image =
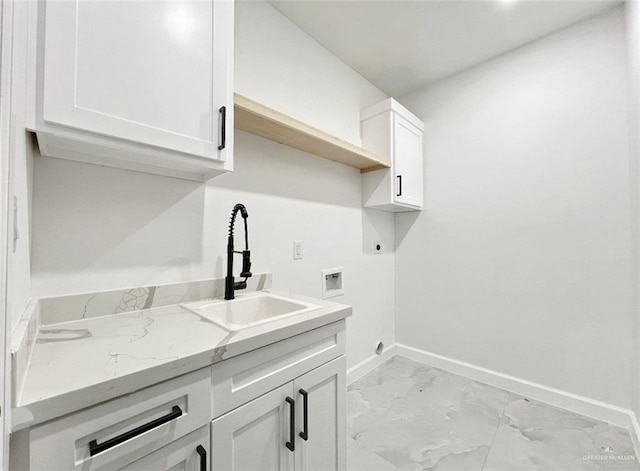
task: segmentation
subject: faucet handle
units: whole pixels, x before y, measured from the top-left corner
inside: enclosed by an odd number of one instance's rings
[[[252,274],[250,270],[251,268],[250,254],[250,250],[243,250],[242,253],[243,260],[242,265],[242,271],[240,275],[242,277],[247,278],[252,276]]]

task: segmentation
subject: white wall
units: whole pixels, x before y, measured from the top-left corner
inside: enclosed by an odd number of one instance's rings
[[[634,345],[633,366],[635,390],[633,406],[636,416],[640,416],[640,399],[637,395],[640,391],[640,271],[640,0],[628,0],[625,5],[627,41],[628,98],[629,108],[629,136],[631,192],[632,230],[632,262],[633,266],[632,289],[634,305]]]
[[[275,287],[313,296],[321,296],[321,269],[344,265],[346,294],[335,301],[353,304],[354,315],[348,322],[348,361],[350,366],[372,354],[378,338],[389,344],[394,341],[393,294],[394,265],[392,252],[375,256],[367,243],[380,238],[389,248],[394,246],[393,216],[361,208],[361,177],[357,170],[297,151],[239,131],[235,140],[235,171],[203,184],[40,157],[35,159],[32,268],[34,295],[51,295],[224,276],[224,260],[229,216],[234,203],[243,202],[249,211],[249,232],[254,272],[272,271]],[[236,91],[300,118],[352,142],[359,141],[359,110],[386,97],[264,2],[240,2],[236,4]],[[304,241],[304,260],[293,261],[293,240]]]
[[[285,17],[265,2],[258,0],[238,0],[236,4],[235,67],[235,91],[347,141],[360,145],[360,110],[368,103],[375,103],[385,98],[384,94],[294,25]]]
[[[2,417],[3,437],[0,441],[3,456],[0,460],[0,469],[8,468],[9,434],[12,402],[10,382],[12,375],[9,351],[10,335],[17,323],[29,299],[31,290],[30,263],[30,229],[32,161],[31,140],[24,130],[25,122],[25,105],[28,94],[26,87],[26,70],[27,34],[26,23],[28,2],[11,2],[3,1],[0,9],[2,56],[1,98],[2,128],[0,134],[1,144],[0,159],[7,159],[3,164],[8,171],[8,182],[2,181],[0,185],[9,199],[8,247],[2,246],[2,250],[6,250],[7,278],[2,277],[2,282],[6,282],[6,313],[4,309],[4,299],[0,299],[0,314],[7,317],[2,319],[2,362],[3,384],[0,388],[0,400],[3,405]],[[17,217],[14,224],[13,211],[13,196],[17,198]],[[13,244],[14,225],[19,235],[18,240]]]
[[[396,215],[396,301],[397,341],[424,350],[623,407],[632,407],[633,321],[631,294],[631,242],[625,46],[623,7],[540,40],[399,100],[425,121],[425,210],[418,214]]]
[[[13,329],[23,311],[30,296],[30,233],[32,157],[33,142],[30,135],[25,131],[26,115],[26,106],[28,91],[26,87],[27,24],[28,2],[16,2],[12,8],[14,40],[12,46],[11,89],[11,120],[9,132],[10,182],[10,193],[17,198],[17,226],[19,237],[15,245],[10,243],[9,256],[8,298],[10,323],[8,329]]]

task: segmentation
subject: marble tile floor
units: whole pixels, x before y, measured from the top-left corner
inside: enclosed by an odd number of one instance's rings
[[[348,435],[347,470],[354,471],[432,470],[437,471],[503,471],[536,470],[553,471],[640,470],[629,433],[625,429],[569,412],[422,364],[396,356],[347,388]]]

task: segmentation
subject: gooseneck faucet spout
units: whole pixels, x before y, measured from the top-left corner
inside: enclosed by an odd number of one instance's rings
[[[247,284],[246,280],[253,275],[250,271],[251,265],[250,256],[250,252],[248,244],[248,230],[247,223],[248,213],[244,204],[236,204],[232,211],[229,229],[227,249],[227,273],[225,279],[225,300],[229,300],[234,299],[234,291],[240,289],[246,289]],[[234,227],[236,216],[239,211],[244,221],[245,243],[245,251],[234,251]],[[240,276],[245,279],[235,283],[233,273],[233,258],[235,253],[241,253],[243,258],[242,269]]]

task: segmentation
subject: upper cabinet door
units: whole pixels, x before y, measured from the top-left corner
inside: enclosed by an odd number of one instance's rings
[[[389,98],[361,111],[361,128],[363,147],[384,156],[389,155],[391,162],[391,169],[382,169],[363,173],[363,206],[393,212],[421,210],[423,205],[423,147],[424,123],[394,99]]]
[[[422,167],[422,147],[423,135],[422,131],[414,126],[411,122],[396,113],[394,116],[394,157],[393,166],[395,177],[394,181],[395,185],[395,202],[414,206],[418,207],[422,207],[423,199],[423,189],[422,184],[423,180]]]
[[[224,162],[232,156],[233,128],[233,0],[150,0],[146,1],[94,0],[47,0],[44,4],[44,37],[41,67],[42,95],[38,120],[45,129],[50,125],[75,131],[79,130],[124,141]]]

